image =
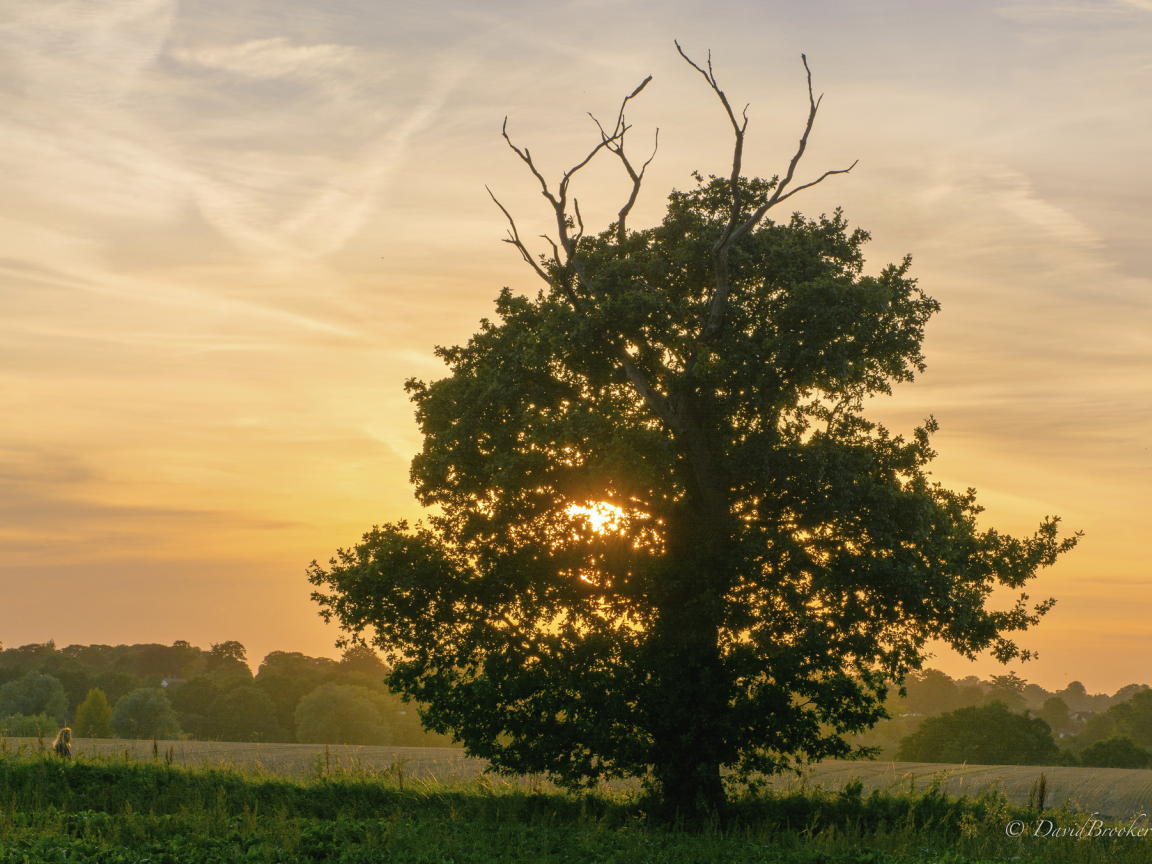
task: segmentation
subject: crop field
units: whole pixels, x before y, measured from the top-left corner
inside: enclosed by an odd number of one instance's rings
[[[1111,819],[1127,819],[1145,812],[1152,814],[1152,770],[1064,767],[960,765],[929,763],[830,761],[815,766],[803,778],[790,774],[772,779],[770,786],[779,793],[817,787],[835,793],[856,779],[863,783],[863,793],[924,790],[935,781],[943,792],[953,796],[977,796],[991,790],[1001,793],[1015,806],[1026,806],[1033,786],[1043,772],[1046,779],[1048,803],[1055,807],[1067,806],[1070,811],[1100,814]],[[159,741],[154,748],[152,740],[75,739],[74,753],[143,760],[158,757],[183,767],[223,767],[290,778],[306,778],[341,769],[399,773],[408,779],[445,782],[469,782],[484,776],[486,761],[467,758],[461,748],[418,748],[344,745],[272,744],[192,741]],[[41,743],[36,739],[12,739],[5,745],[14,752],[36,753]],[[638,790],[638,784],[613,783],[608,786],[615,791]],[[513,785],[542,786],[537,779],[527,779]]]
[[[1088,813],[1097,812],[1109,818],[1126,819],[1141,813],[1152,813],[1152,770],[1067,767],[962,765],[928,763],[829,761],[816,766],[807,778],[781,777],[773,783],[775,789],[802,788],[805,783],[832,791],[839,790],[854,779],[862,781],[865,795],[875,789],[884,792],[926,788],[937,777],[942,791],[953,796],[978,795],[990,789],[1000,790],[1014,806],[1027,805],[1031,790],[1041,774],[1045,774],[1048,804],[1055,807],[1067,806],[1070,810]]]
[[[123,739],[78,739],[73,739],[73,753],[78,755],[126,758],[130,760],[160,759],[182,767],[229,767],[244,771],[270,774],[283,777],[309,777],[325,770],[361,768],[370,771],[384,771],[399,766],[406,776],[415,779],[450,781],[472,780],[482,775],[486,766],[485,761],[465,758],[462,748],[436,748],[278,743],[249,743],[198,741],[156,741]],[[41,745],[37,738],[8,738],[5,745],[12,752],[36,753]]]

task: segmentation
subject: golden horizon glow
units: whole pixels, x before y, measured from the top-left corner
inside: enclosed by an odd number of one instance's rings
[[[0,183],[0,543],[0,643],[241,640],[254,658],[277,648],[335,656],[335,631],[319,622],[303,571],[380,522],[423,516],[408,483],[408,463],[421,444],[402,382],[444,374],[431,348],[467,341],[503,286],[534,295],[535,277],[500,240],[506,224],[483,188],[490,185],[529,238],[551,230],[537,189],[499,136],[502,119],[554,180],[598,139],[585,111],[606,118],[647,74],[655,76],[629,114],[631,146],[647,150],[658,125],[661,143],[630,221],[637,228],[660,220],[669,191],[730,168],[731,132],[712,95],[674,52],[673,37],[696,57],[711,49],[717,75],[735,103],[751,103],[744,172],[767,177],[785,170],[808,105],[799,53],[806,52],[823,102],[798,180],[860,160],[855,169],[789,201],[810,217],[842,205],[851,224],[870,230],[867,273],[914,254],[913,274],[944,309],[926,330],[927,373],[865,411],[905,436],[931,413],[940,421],[934,477],[953,489],[978,488],[985,526],[1029,534],[1047,513],[1086,533],[1085,543],[1029,589],[1034,598],[1057,596],[1055,611],[1021,641],[1041,654],[1016,672],[1053,690],[1077,678],[1094,692],[1152,680],[1141,660],[1152,646],[1144,529],[1152,514],[1152,251],[1152,198],[1144,151],[1152,128],[1152,10],[1141,0],[935,4],[898,0],[821,5],[723,0],[705,16],[689,4],[587,0],[545,7],[516,2],[362,6],[254,2],[237,9],[154,0],[11,0],[0,14],[0,152],[7,168]],[[572,188],[591,232],[613,221],[627,183],[607,158],[583,171]],[[974,664],[943,651],[932,663],[955,677],[1005,671],[985,658]]]

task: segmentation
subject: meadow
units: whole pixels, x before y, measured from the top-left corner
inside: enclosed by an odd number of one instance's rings
[[[1050,794],[1044,815],[992,788],[957,796],[945,792],[946,774],[902,780],[887,791],[867,791],[863,781],[846,781],[836,790],[815,785],[814,778],[735,800],[723,825],[719,821],[694,829],[652,821],[643,790],[628,788],[570,795],[533,781],[505,783],[491,777],[437,778],[431,762],[422,770],[402,757],[382,768],[340,750],[312,750],[312,770],[288,777],[253,762],[241,768],[234,752],[230,766],[201,757],[199,765],[178,765],[174,742],[135,742],[143,753],[119,752],[83,751],[67,763],[24,742],[0,741],[0,862],[222,862],[226,861],[569,862],[778,862],[784,864],[902,864],[906,862],[1143,862],[1152,858],[1151,836],[1105,836],[1108,823],[1093,821]],[[1031,837],[1040,818],[1082,836]],[[1025,837],[1009,837],[1005,829],[1018,822]]]
[[[1152,770],[1066,767],[961,765],[932,763],[830,760],[813,766],[804,778],[789,774],[775,778],[767,784],[778,793],[817,788],[836,793],[852,782],[861,781],[864,795],[876,790],[887,793],[923,789],[935,782],[946,795],[977,797],[992,789],[1016,806],[1025,807],[1041,774],[1045,775],[1048,801],[1054,805],[1122,820],[1152,809]],[[409,779],[448,782],[474,781],[484,776],[486,761],[465,757],[462,748],[219,742],[207,741],[159,741],[112,739],[75,739],[76,754],[146,760],[156,756],[182,767],[234,768],[244,772],[304,779],[324,770],[359,770],[377,773],[391,771]],[[35,738],[9,738],[6,745],[13,752],[37,753],[41,743]],[[613,791],[640,790],[636,783],[611,783]],[[535,788],[541,783],[526,779],[522,783]]]

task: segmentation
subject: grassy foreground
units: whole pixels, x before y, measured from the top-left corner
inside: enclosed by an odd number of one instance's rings
[[[900,864],[904,862],[1144,862],[1152,859],[1152,831],[1137,822],[1135,836],[1008,837],[1005,827],[1020,819],[1025,836],[1034,833],[1039,814],[1009,805],[1000,794],[953,798],[931,787],[923,791],[863,796],[857,783],[838,793],[808,790],[764,794],[734,802],[727,827],[690,831],[649,821],[643,797],[632,794],[564,794],[490,782],[450,783],[405,780],[402,771],[368,772],[318,764],[314,776],[301,780],[219,768],[184,768],[159,759],[139,761],[79,756],[69,764],[44,754],[0,754],[0,862],[143,862],[322,861],[369,862],[780,862],[786,864]],[[1067,810],[1044,813],[1053,825],[1100,836],[1107,829]]]

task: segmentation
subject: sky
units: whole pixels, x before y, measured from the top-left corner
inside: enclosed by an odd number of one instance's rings
[[[934,476],[949,487],[978,489],[984,526],[1027,534],[1048,514],[1085,533],[1082,545],[1034,583],[1033,597],[1056,597],[1058,605],[1024,641],[1040,658],[1012,669],[1049,689],[1079,678],[1093,693],[1152,681],[1152,575],[1145,550],[1152,510],[1152,0],[888,0],[587,2],[177,2],[173,0],[6,0],[0,13],[0,401],[0,643],[244,642],[252,661],[275,649],[334,656],[337,632],[318,618],[304,570],[380,522],[421,516],[406,475],[421,442],[402,381],[442,375],[432,347],[466,341],[503,286],[535,293],[535,278],[501,238],[506,225],[485,191],[486,183],[516,215],[525,237],[546,231],[548,210],[500,134],[502,119],[552,177],[581,158],[598,138],[587,112],[605,119],[647,74],[654,78],[630,112],[636,151],[660,127],[659,150],[630,223],[638,227],[659,221],[668,191],[693,185],[690,174],[728,171],[732,134],[713,96],[674,51],[673,38],[701,61],[711,49],[718,78],[734,103],[750,103],[746,173],[783,173],[806,115],[802,51],[824,100],[799,179],[860,160],[856,168],[790,200],[809,217],[842,206],[850,222],[870,231],[869,273],[910,253],[919,283],[944,309],[927,327],[925,374],[869,407],[870,415],[906,433],[931,413],[940,422]],[[617,163],[598,161],[574,185],[587,223],[605,227],[627,189]],[[940,647],[929,663],[956,676],[1005,672],[987,657],[971,663]]]

